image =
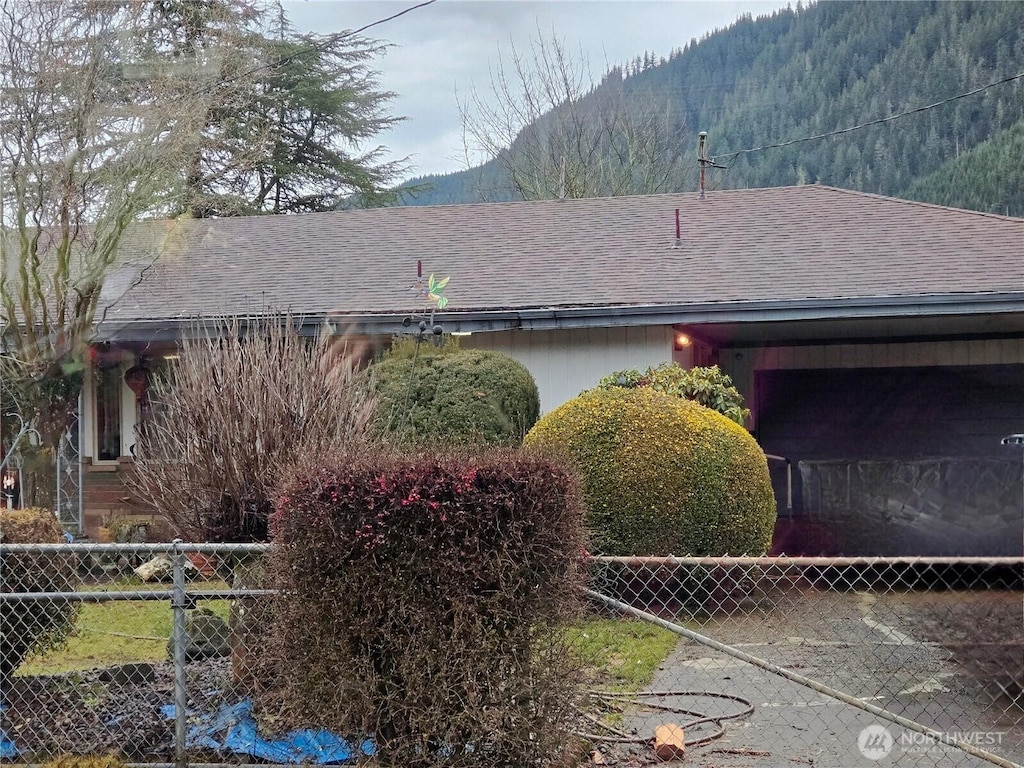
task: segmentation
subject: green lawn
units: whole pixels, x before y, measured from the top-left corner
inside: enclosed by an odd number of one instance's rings
[[[167,601],[120,601],[96,604],[90,603],[83,604],[72,635],[64,648],[40,657],[29,658],[18,670],[19,675],[55,674],[132,662],[159,661],[167,659],[167,640],[170,635],[172,623],[172,609]],[[212,610],[226,620],[229,612],[229,601],[202,601],[201,606]]]
[[[669,631],[643,621],[631,619],[588,618],[570,631],[570,640],[587,668],[595,670],[597,678],[596,682],[600,687],[615,691],[637,691],[648,687],[658,667],[675,646],[680,637]]]
[[[27,660],[19,669],[18,675],[54,674],[132,662],[159,661],[167,659],[167,640],[171,631],[172,608],[164,601],[126,601],[83,605],[73,633],[64,649]],[[596,684],[611,690],[626,691],[642,689],[649,684],[658,666],[679,640],[673,633],[645,622],[627,619],[589,618],[570,630],[569,638],[584,666],[595,671]],[[229,601],[205,601],[201,604],[227,619]]]

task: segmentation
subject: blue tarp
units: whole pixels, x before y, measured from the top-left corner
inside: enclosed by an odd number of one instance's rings
[[[3,730],[0,730],[0,759],[12,759],[18,756],[19,751]]]
[[[18,756],[19,751],[13,742],[8,737],[4,730],[0,728],[0,760],[5,759],[12,759]],[[1,694],[0,697],[0,712],[4,711],[9,706]]]
[[[305,730],[293,731],[278,739],[269,739],[257,733],[256,723],[251,712],[251,701],[247,699],[234,704],[226,705],[214,712],[197,716],[189,712],[191,725],[186,734],[186,747],[211,749],[217,751],[249,756],[281,764],[314,764],[323,765],[347,763],[357,758],[349,741],[324,730]],[[375,750],[373,743],[365,740],[359,747],[363,755],[372,756]],[[175,718],[175,706],[171,704],[161,707],[162,714],[169,718]]]

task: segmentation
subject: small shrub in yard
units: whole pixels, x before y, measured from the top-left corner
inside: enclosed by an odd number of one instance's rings
[[[526,438],[526,445],[564,451],[577,463],[583,475],[589,524],[598,550],[610,555],[687,555],[706,556],[762,554],[769,546],[777,513],[765,455],[744,427],[699,404],[644,387],[633,389],[616,387],[589,391],[544,416]]]
[[[71,631],[78,609],[77,603],[46,601],[4,602],[0,611],[0,689],[1,691],[25,658],[33,653],[40,653],[60,647]],[[0,557],[0,593],[23,592],[64,592],[74,590],[78,582],[75,559],[67,555],[48,553],[4,553]],[[38,508],[18,510],[0,510],[0,544],[64,543],[63,533],[52,511]]]
[[[116,757],[111,755],[64,755],[42,764],[41,768],[124,768],[124,763]]]
[[[378,420],[381,429],[400,441],[410,442],[430,440],[461,442],[468,440],[492,444],[518,444],[539,417],[539,396],[535,380],[523,365],[501,352],[463,349],[448,341],[441,349],[425,342],[397,341],[392,351],[371,367],[379,399]]]
[[[271,520],[275,546],[267,567],[267,583],[283,591],[265,607],[270,616],[254,639],[261,653],[255,704],[262,722],[282,727],[322,727],[354,737],[367,735],[378,743],[380,764],[396,766],[459,766],[516,767],[551,764],[574,747],[568,729],[576,677],[564,625],[577,615],[583,551],[582,510],[573,476],[552,460],[508,452],[486,452],[475,457],[351,457],[296,469]]]

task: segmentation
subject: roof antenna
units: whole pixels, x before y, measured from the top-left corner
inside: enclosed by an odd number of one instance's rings
[[[562,155],[560,166],[559,186],[558,199],[564,201],[566,192],[565,188],[566,178],[566,162],[565,155]]]
[[[699,194],[699,199],[705,199],[706,183],[706,177],[705,170],[707,167],[718,168],[722,168],[726,167],[716,163],[713,158],[709,158],[706,153],[706,148],[707,132],[701,131],[698,136],[698,149],[697,158],[700,171]]]

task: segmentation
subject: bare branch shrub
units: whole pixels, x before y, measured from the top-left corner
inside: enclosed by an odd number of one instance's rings
[[[267,539],[267,519],[273,507],[273,490],[281,468],[301,455],[324,456],[350,446],[367,444],[376,403],[371,382],[357,372],[358,355],[344,340],[324,332],[314,339],[302,337],[289,316],[278,316],[245,324],[237,318],[225,319],[216,333],[200,333],[182,342],[179,355],[165,377],[156,379],[152,395],[152,414],[138,434],[133,490],[183,536],[201,541],[247,541]]]

